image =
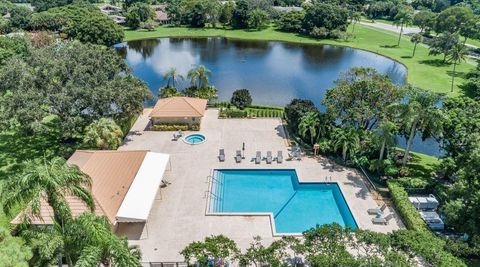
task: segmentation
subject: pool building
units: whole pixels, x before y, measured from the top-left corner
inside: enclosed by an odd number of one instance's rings
[[[186,125],[190,126],[195,125],[200,125],[206,109],[208,100],[204,99],[189,97],[183,97],[178,96],[159,99],[149,115],[152,125],[169,124],[182,125]]]

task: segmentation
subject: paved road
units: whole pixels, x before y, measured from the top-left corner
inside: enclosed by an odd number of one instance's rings
[[[379,22],[361,21],[360,24],[371,27],[384,30],[391,31],[397,33],[401,32],[400,31],[400,27],[395,26],[390,24]],[[417,27],[404,27],[403,30],[403,34],[410,34],[419,33],[420,29]],[[479,48],[478,46],[472,45],[467,43],[466,46],[473,48]]]

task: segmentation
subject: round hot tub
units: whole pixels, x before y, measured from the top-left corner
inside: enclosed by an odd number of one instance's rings
[[[206,141],[206,139],[205,135],[201,134],[192,134],[185,136],[183,139],[184,142],[191,145],[195,145],[200,144]]]

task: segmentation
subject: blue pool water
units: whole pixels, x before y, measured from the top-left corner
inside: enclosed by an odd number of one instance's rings
[[[186,136],[184,139],[185,142],[189,144],[198,144],[203,143],[206,139],[206,137],[202,134],[193,134]]]
[[[273,213],[276,233],[300,233],[318,225],[337,223],[342,226],[356,229],[357,225],[343,196],[338,185],[334,183],[299,183],[295,170],[216,170],[216,175],[212,187],[212,192],[218,197],[211,197],[210,212],[219,213]]]

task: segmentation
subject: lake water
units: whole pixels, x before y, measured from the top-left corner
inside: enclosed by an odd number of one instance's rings
[[[244,41],[221,38],[159,38],[126,42],[115,45],[118,53],[122,55],[133,70],[134,75],[146,82],[155,97],[157,96],[159,88],[167,84],[162,75],[172,67],[176,67],[178,72],[186,78],[188,70],[197,65],[203,64],[212,71],[209,82],[218,88],[218,101],[228,101],[234,90],[244,88],[249,90],[255,104],[284,106],[295,98],[311,99],[322,111],[321,101],[324,97],[327,89],[334,86],[334,81],[339,78],[340,73],[354,67],[371,67],[383,74],[388,75],[396,84],[405,84],[407,69],[401,64],[388,58],[372,53],[356,49],[333,46],[306,45],[277,42],[253,41]],[[414,151],[435,155],[441,154],[438,144],[433,140],[427,140],[423,142],[418,137],[414,145]],[[187,79],[176,86],[182,89],[190,84]],[[403,146],[405,139],[399,138],[399,146]],[[146,103],[151,106],[155,103],[156,99]]]

